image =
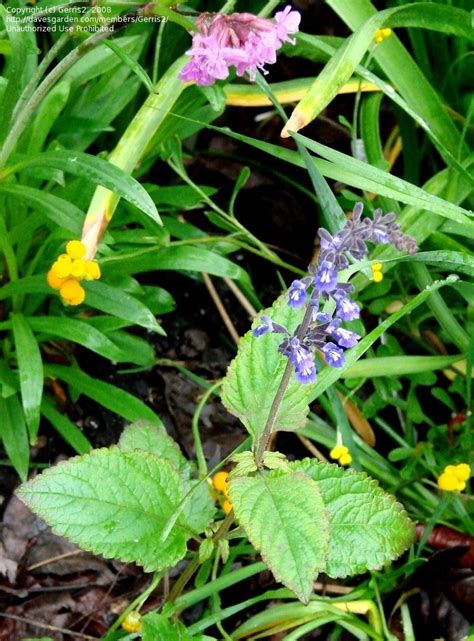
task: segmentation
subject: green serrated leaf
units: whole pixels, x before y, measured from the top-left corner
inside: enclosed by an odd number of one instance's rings
[[[193,488],[192,492],[186,499],[183,505],[178,508],[187,527],[193,532],[198,534],[202,532],[212,519],[215,513],[215,506],[210,494],[207,483],[195,480],[189,478],[193,470],[193,464],[184,457],[178,445],[168,434],[163,425],[155,424],[145,421],[138,421],[124,428],[118,444],[122,451],[134,451],[139,450],[151,453],[161,459],[165,459],[173,464],[178,469],[183,480],[183,486],[185,496]]]
[[[190,462],[185,458],[176,442],[169,436],[163,424],[153,423],[146,421],[137,421],[125,427],[121,435],[118,445],[122,451],[129,452],[140,450],[154,455],[157,457],[166,459],[177,467],[181,472],[186,471],[189,475],[189,470]]]
[[[167,538],[158,545],[163,529],[183,497],[183,485],[175,468],[165,460],[143,452],[123,452],[117,446],[109,449],[99,449],[81,457],[76,457],[47,470],[33,480],[21,486],[18,492],[19,498],[51,525],[55,532],[70,539],[85,549],[108,558],[118,558],[125,562],[136,562],[149,572],[171,567],[184,557],[186,550],[186,536],[182,527],[176,526],[169,534]]]
[[[184,625],[179,622],[175,622],[173,623],[163,615],[155,613],[151,613],[142,618],[143,628],[141,633],[143,641],[156,641],[159,639],[166,639],[166,641],[192,641],[192,637],[188,633]]]
[[[328,557],[324,571],[333,578],[340,578],[370,570],[380,569],[385,563],[398,557],[410,545],[414,538],[414,525],[408,517],[402,505],[392,496],[383,491],[375,480],[362,473],[344,469],[336,465],[324,463],[311,459],[290,463],[294,470],[302,471],[318,483],[325,506],[331,517]]]
[[[221,395],[222,402],[230,412],[239,418],[253,437],[256,438],[262,433],[283,374],[287,359],[277,351],[282,339],[281,335],[269,333],[257,338],[250,331],[241,339],[237,356],[232,362],[225,377]],[[274,430],[293,431],[305,425],[308,410],[308,405],[313,385],[300,385],[292,375],[277,415]],[[287,327],[291,334],[302,319],[304,312],[301,308],[296,309],[288,306],[286,295],[281,295],[271,308],[262,312],[275,322]],[[259,315],[254,326],[260,324]]]
[[[280,470],[249,477],[236,477],[229,482],[229,496],[237,519],[245,530],[251,542],[260,553],[277,580],[293,591],[303,603],[308,603],[316,575],[325,568],[329,531],[329,516],[326,510],[317,484],[307,476],[299,472],[284,474]]]

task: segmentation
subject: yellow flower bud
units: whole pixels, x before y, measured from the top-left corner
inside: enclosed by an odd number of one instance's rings
[[[59,291],[61,296],[67,304],[75,306],[81,304],[85,299],[85,291],[78,281],[74,279],[69,279],[64,282]]]
[[[351,464],[352,460],[352,456],[349,454],[343,454],[339,459],[339,464],[342,466],[347,466]]]
[[[52,268],[47,274],[47,281],[50,287],[51,287],[56,290],[59,290],[65,281],[66,279],[58,277],[53,270]]]
[[[374,41],[378,44],[382,42],[389,37],[392,33],[392,29],[388,28],[381,28],[376,31],[374,37]]]
[[[67,255],[72,259],[83,259],[86,253],[86,248],[84,244],[80,241],[76,240],[72,240],[67,243],[66,248]]]
[[[457,466],[451,465],[447,465],[444,470],[445,473],[452,474],[456,476],[456,470]]]
[[[454,491],[459,490],[459,486],[460,484],[457,478],[452,474],[447,472],[443,472],[439,477],[437,483],[438,481],[438,486],[441,490],[448,491]]]
[[[381,272],[378,271],[373,273],[373,278],[372,276],[373,281],[377,283],[382,281],[384,277],[382,272]]]
[[[381,271],[383,267],[383,264],[381,263],[373,263],[371,266],[373,271]]]
[[[142,627],[141,616],[138,611],[131,611],[127,616],[122,623],[121,626],[126,632],[131,633],[139,632]]]
[[[72,261],[69,257],[65,255],[60,255],[52,266],[51,270],[57,278],[68,278],[71,274]]]
[[[215,490],[223,494],[227,494],[227,483],[229,475],[226,471],[220,471],[214,475],[212,480],[212,484]]]
[[[337,445],[331,450],[329,454],[331,459],[339,459],[340,457],[348,454],[348,448],[345,446],[341,445]]]
[[[228,500],[227,499],[222,502],[222,508],[225,514],[228,515],[233,509],[232,503]]]
[[[455,466],[455,469],[454,474],[459,481],[466,481],[470,478],[471,474],[471,469],[469,465],[470,464],[462,463]]]
[[[72,263],[71,270],[71,275],[78,279],[83,279],[86,274],[86,261],[81,258],[77,259],[74,259]]]
[[[92,260],[87,260],[85,263],[85,280],[98,280],[101,276],[101,271],[99,265],[96,261]]]

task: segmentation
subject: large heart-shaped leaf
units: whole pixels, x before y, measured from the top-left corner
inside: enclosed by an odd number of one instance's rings
[[[47,470],[33,480],[20,487],[18,495],[26,504],[52,526],[55,532],[70,539],[85,549],[108,558],[118,558],[126,562],[135,562],[143,566],[146,571],[154,571],[174,566],[186,553],[186,534],[179,521],[164,541],[160,540],[164,529],[176,510],[184,494],[182,482],[176,468],[167,461],[141,451],[125,452],[116,447],[108,449],[99,449],[81,457],[76,457]]]
[[[245,530],[251,542],[260,553],[277,580],[293,591],[306,604],[309,600],[316,575],[325,568],[329,533],[329,515],[325,509],[317,483],[303,473],[282,473],[279,469],[268,473],[260,473],[253,477],[238,477],[229,482],[229,494],[237,519]]]

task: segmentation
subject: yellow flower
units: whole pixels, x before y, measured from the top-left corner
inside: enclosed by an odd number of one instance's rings
[[[101,271],[99,265],[96,261],[92,260],[87,260],[85,264],[85,280],[98,280],[101,276]]]
[[[59,290],[65,281],[67,279],[63,278],[59,278],[51,268],[50,270],[47,274],[47,281],[50,287],[54,289]]]
[[[220,471],[214,475],[212,480],[212,484],[215,490],[227,496],[227,483],[229,475],[226,471]]]
[[[349,454],[343,454],[339,459],[339,464],[342,466],[347,466],[351,464],[352,460],[352,456]]]
[[[465,463],[460,463],[462,464],[458,464],[455,468],[455,472],[454,473],[458,480],[462,482],[466,481],[470,478],[471,474],[471,469],[469,465]]]
[[[131,611],[127,616],[122,623],[121,626],[126,632],[131,633],[139,632],[142,627],[141,616],[138,611]]]
[[[374,42],[378,44],[382,42],[386,39],[393,33],[391,28],[381,28],[376,31],[374,37]]]
[[[225,499],[222,503],[222,508],[225,514],[228,515],[233,509],[232,503],[227,499]]]
[[[337,445],[331,450],[329,454],[332,459],[339,460],[341,456],[347,455],[348,453],[348,448],[345,446],[341,445]]]
[[[61,278],[68,278],[71,274],[72,261],[70,257],[65,254],[61,254],[58,258],[54,263],[51,268],[52,271],[56,277]]]
[[[352,456],[351,456],[347,447],[343,445],[336,445],[330,452],[329,454],[331,458],[337,460],[340,465],[345,466],[350,465],[352,461]]]
[[[470,478],[471,472],[470,466],[466,463],[462,463],[457,465],[447,465],[438,479],[438,486],[441,490],[448,491],[463,491],[466,487],[466,481]]]
[[[76,279],[67,279],[61,286],[59,292],[61,296],[67,304],[74,306],[80,304],[84,301],[85,297],[85,292],[83,288]]]
[[[81,279],[85,277],[86,273],[86,262],[83,258],[79,258],[73,260],[71,268],[71,275],[77,279]]]
[[[81,241],[77,240],[72,240],[67,243],[66,248],[67,255],[72,259],[81,259],[85,257],[86,251],[86,247]]]
[[[372,273],[372,280],[375,282],[381,282],[383,279],[382,267],[383,267],[382,263],[374,263],[371,265]]]

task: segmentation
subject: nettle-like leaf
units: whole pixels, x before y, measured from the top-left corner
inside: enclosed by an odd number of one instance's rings
[[[283,339],[283,335],[268,333],[255,339],[250,330],[241,340],[236,358],[232,362],[225,377],[221,395],[222,402],[231,413],[239,418],[255,439],[262,433],[287,362],[286,358],[278,352],[278,346]],[[293,431],[305,425],[313,385],[302,385],[292,376],[277,414],[274,431]],[[296,309],[288,306],[286,294],[279,297],[271,308],[264,311],[257,318],[255,325],[259,324],[258,319],[263,314],[267,315],[275,322],[285,326],[292,332],[302,320],[304,309],[300,308]]]
[[[124,452],[117,447],[98,449],[89,454],[71,459],[47,470],[31,481],[21,486],[17,494],[28,506],[50,524],[55,532],[70,539],[85,549],[108,558],[118,558],[126,562],[136,562],[150,572],[173,566],[185,556],[187,536],[185,528],[179,519],[164,541],[160,540],[165,527],[174,514],[184,495],[183,483],[176,468],[165,460],[142,451]]]
[[[283,473],[279,470],[260,473],[252,477],[236,477],[229,482],[229,495],[237,519],[244,529],[253,545],[260,553],[277,580],[293,591],[304,603],[308,602],[316,575],[326,567],[329,531],[329,515],[325,507],[317,484],[302,472]]]
[[[157,613],[150,613],[142,618],[143,627],[141,633],[142,637],[142,641],[156,641],[159,639],[165,639],[168,641],[191,641],[194,639],[188,633],[184,625],[179,622],[171,622],[169,619],[162,615]]]
[[[336,465],[319,462],[311,459],[291,463],[292,470],[304,472],[319,485],[325,507],[330,514],[330,531],[328,555],[324,571],[333,578],[342,578],[347,576],[381,568],[385,563],[398,557],[414,541],[414,525],[408,517],[402,505],[392,496],[383,491],[376,480],[370,478],[366,474],[344,469]]]
[[[190,530],[197,534],[202,533],[212,519],[216,511],[214,502],[211,497],[207,483],[194,480],[190,478],[194,470],[193,464],[184,457],[178,445],[169,435],[163,425],[152,423],[148,421],[137,421],[124,428],[118,444],[122,451],[134,451],[141,450],[167,460],[177,467],[183,479],[184,496],[194,488],[182,506],[183,519]]]
[[[125,427],[120,437],[118,444],[119,448],[123,451],[132,451],[139,450],[147,452],[161,458],[165,458],[176,466],[180,471],[189,474],[190,462],[185,458],[176,442],[171,438],[162,424],[154,423],[144,420],[142,421],[137,421]]]

